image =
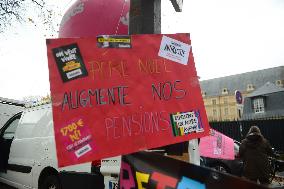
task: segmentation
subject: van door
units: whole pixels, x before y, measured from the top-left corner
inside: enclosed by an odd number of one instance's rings
[[[10,148],[15,135],[15,132],[19,122],[21,115],[21,113],[18,113],[8,120],[5,125],[1,128],[0,133],[0,172],[5,173],[7,172],[9,155],[10,151]]]

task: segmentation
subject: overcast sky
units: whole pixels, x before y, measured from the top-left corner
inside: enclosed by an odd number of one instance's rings
[[[197,71],[202,80],[225,76],[278,66],[284,65],[284,49],[282,46],[284,43],[284,0],[184,0],[183,13],[175,13],[171,5],[169,0],[162,0],[162,33],[180,33],[185,32],[191,34],[191,38]],[[0,97],[22,100],[23,97],[33,95],[45,95],[49,93],[49,84],[45,40],[41,30],[28,24],[15,27],[14,31],[8,31],[0,36],[0,54],[1,58],[0,77]],[[70,0],[59,0],[62,4],[62,9],[66,7]]]

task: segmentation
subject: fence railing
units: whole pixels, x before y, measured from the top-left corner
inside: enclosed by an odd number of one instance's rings
[[[268,139],[271,144],[275,149],[280,151],[284,151],[284,118],[280,119],[258,120],[235,121],[211,122],[210,123],[211,128],[216,130],[234,139],[234,140],[241,141],[246,135],[248,131],[251,126],[256,125],[260,128],[261,132],[266,139]]]

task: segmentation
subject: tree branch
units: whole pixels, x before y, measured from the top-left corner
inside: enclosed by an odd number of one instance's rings
[[[2,4],[4,3],[0,3],[0,7],[2,11],[1,16],[10,15],[12,15],[16,17],[16,18],[20,18],[20,15],[16,13],[18,12],[16,11],[14,11],[16,7],[15,6],[19,7],[19,6],[18,2],[13,2],[12,6],[13,5],[15,5],[11,7],[11,3],[10,5],[11,2],[7,2],[7,0],[5,5]],[[2,18],[1,19],[2,21]]]
[[[7,26],[11,26],[17,23],[27,22],[27,23],[31,24],[31,23],[36,27],[40,24],[44,23],[43,25],[46,29],[46,31],[50,33],[50,32],[55,33],[57,29],[58,24],[54,23],[54,19],[57,15],[57,12],[59,12],[54,5],[50,6],[49,5],[45,0],[0,0],[0,33],[3,33],[7,28]],[[30,12],[34,10],[35,14],[34,14]],[[30,18],[31,19],[35,22],[30,22]]]
[[[41,8],[44,8],[44,3],[45,5],[44,1],[40,1],[43,3],[41,4],[36,0],[30,0]]]

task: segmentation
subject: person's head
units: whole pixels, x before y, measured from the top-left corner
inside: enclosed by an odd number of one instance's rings
[[[247,136],[262,136],[261,132],[258,126],[251,126],[248,132]]]

